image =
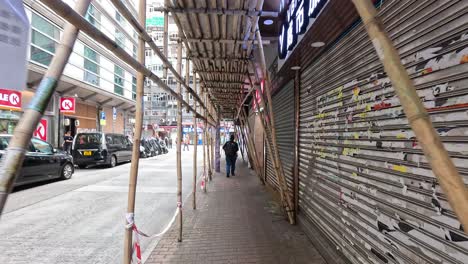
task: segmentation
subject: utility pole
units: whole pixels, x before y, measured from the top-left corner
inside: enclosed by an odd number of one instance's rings
[[[134,223],[135,202],[136,194],[136,188],[138,175],[140,142],[141,138],[143,122],[143,96],[145,75],[141,72],[137,72],[136,102],[135,125],[135,131],[133,139],[132,158],[131,163],[128,192],[128,199],[126,220],[126,224],[124,246],[124,255],[123,264],[130,264],[132,257],[132,238]],[[138,51],[137,58],[138,62],[144,65],[145,63],[145,42],[141,36],[139,36],[138,43]],[[146,24],[146,0],[140,0],[139,5],[139,22],[144,28]]]
[[[54,56],[49,67],[41,81],[32,100],[24,112],[18,124],[10,141],[7,151],[3,156],[0,163],[0,214],[2,212],[8,196],[12,189],[16,178],[20,173],[25,154],[31,140],[32,135],[36,128],[45,110],[51,99],[60,78],[72,52],[78,33],[78,29],[70,23],[66,23],[62,38],[57,48]],[[83,17],[86,12],[91,0],[78,0],[75,6],[75,11]]]

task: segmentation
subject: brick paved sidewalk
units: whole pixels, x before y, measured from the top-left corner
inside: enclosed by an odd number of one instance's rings
[[[298,226],[290,226],[280,211],[278,205],[272,201],[270,195],[260,183],[257,177],[247,169],[245,164],[238,160],[238,167],[236,177],[226,178],[224,174],[215,174],[212,182],[208,184],[208,193],[197,192],[197,210],[191,210],[191,197],[183,207],[184,219],[183,242],[177,242],[177,224],[173,225],[169,231],[164,235],[145,263],[149,264],[164,263],[198,263],[202,264],[219,263],[302,263],[319,264],[325,262]]]

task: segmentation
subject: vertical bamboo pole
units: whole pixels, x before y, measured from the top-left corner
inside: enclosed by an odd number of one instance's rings
[[[123,264],[130,264],[132,256],[132,237],[135,207],[136,189],[137,183],[139,162],[140,148],[140,144],[143,122],[143,103],[144,81],[145,77],[143,73],[137,72],[136,102],[135,125],[135,131],[133,140],[132,155],[129,182],[128,193],[127,216],[127,223],[125,231],[124,252],[124,257]],[[138,43],[138,50],[137,59],[141,64],[145,65],[145,41],[139,36]],[[146,0],[140,0],[139,5],[139,22],[144,28],[146,24]]]
[[[210,130],[208,126],[206,129],[206,134],[207,142],[206,146],[207,150],[207,154],[208,172],[208,178],[210,182],[212,179],[212,166],[211,159],[212,153],[210,154],[211,150],[210,152],[211,141]],[[208,113],[211,109],[211,106],[209,102],[208,101],[208,94],[206,91],[205,96],[205,100],[207,103],[207,109]]]
[[[267,97],[268,103],[268,108],[271,136],[271,142],[273,146],[271,154],[272,156],[272,160],[274,160],[275,170],[277,171],[279,184],[282,188],[285,194],[284,196],[285,200],[286,210],[291,224],[295,224],[294,209],[294,204],[292,198],[289,194],[284,174],[284,170],[280,158],[277,146],[275,122],[273,108],[273,104],[271,94],[271,83],[269,75],[266,66],[265,57],[263,48],[262,39],[260,31],[256,31],[260,56],[260,60],[264,77],[266,82],[265,93]]]
[[[208,191],[207,190],[207,178],[208,180],[207,173],[207,155],[206,151],[207,141],[207,134],[206,136],[207,130],[207,121],[206,116],[207,118],[207,112],[205,108],[203,112],[204,113],[205,121],[204,119],[203,136],[203,172],[204,188],[204,192]],[[206,106],[206,102],[205,91],[203,91],[202,97],[204,101],[204,102]]]
[[[2,157],[0,164],[0,214],[2,213],[4,206],[11,191],[16,178],[20,173],[25,154],[33,133],[35,130],[44,112],[52,97],[58,82],[68,61],[78,34],[78,29],[70,23],[66,23],[61,41],[59,43],[54,56],[49,67],[41,81],[32,100],[28,106],[15,129],[14,134],[10,141],[7,151]],[[78,0],[74,8],[78,14],[84,16],[90,3],[90,0]]]
[[[168,18],[168,12],[166,11],[164,11],[164,24],[163,43],[163,53],[165,58],[169,57],[168,56],[168,27],[169,23]],[[163,79],[166,79],[167,82],[167,77],[168,69],[166,65],[164,63],[163,66]]]
[[[179,229],[178,236],[178,241],[182,243],[182,231],[183,227],[182,208],[182,177],[181,154],[182,130],[182,105],[180,100],[177,105],[177,134],[178,132],[177,139],[177,199],[178,221],[178,225]],[[182,44],[181,39],[178,39],[177,44],[177,70],[180,75],[182,71]],[[177,82],[177,92],[180,97],[182,93],[181,82]]]
[[[251,154],[252,159],[254,162],[254,166],[258,176],[263,184],[265,184],[264,177],[263,179],[262,167],[260,166],[260,162],[258,157],[257,154],[256,149],[251,132],[250,125],[247,119],[246,118],[246,114],[244,110],[243,109],[240,115],[239,115],[241,123],[241,126],[247,131],[244,133],[248,134],[245,136],[247,143],[248,147]]]
[[[214,136],[213,145],[214,157],[214,161],[215,171],[219,173],[220,171],[220,128],[220,118],[217,118]]]
[[[195,111],[193,121],[194,123],[194,144],[193,165],[193,195],[192,206],[195,211],[196,208],[196,194],[197,174],[197,147],[198,143],[197,124],[197,117],[196,113]],[[194,71],[193,73],[194,89],[197,94],[199,93],[198,90],[196,77],[196,73]],[[196,112],[197,107],[197,104],[194,100],[194,106]]]
[[[190,86],[190,61],[187,57],[186,61],[185,70],[185,81],[187,86]],[[190,104],[189,94],[188,89],[185,89],[185,95],[186,101]],[[189,113],[189,108],[186,109],[187,113]],[[188,54],[188,51],[185,53]]]
[[[405,114],[418,141],[421,145],[424,153],[431,166],[433,171],[446,195],[451,206],[468,235],[468,193],[463,181],[440,139],[439,135],[434,128],[427,112],[420,100],[413,83],[409,77],[407,72],[400,60],[399,55],[387,33],[382,23],[377,16],[377,11],[370,0],[352,0],[355,6],[362,19],[370,38],[387,74],[390,79],[403,107]]]

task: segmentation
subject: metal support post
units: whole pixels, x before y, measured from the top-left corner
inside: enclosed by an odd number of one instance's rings
[[[18,124],[15,129],[13,137],[11,139],[7,150],[0,161],[0,215],[3,210],[4,206],[11,191],[16,178],[20,173],[22,164],[33,133],[35,130],[49,102],[52,97],[59,80],[68,61],[78,34],[78,28],[67,22],[64,29],[62,38],[56,49],[56,53],[51,62],[50,65],[40,83],[32,100],[25,110]],[[78,0],[75,7],[77,13],[83,16],[86,12],[91,0]]]
[[[182,243],[182,231],[183,227],[182,208],[182,177],[181,154],[182,130],[182,106],[181,102],[178,102],[177,107],[177,151],[176,149],[177,155],[177,199],[178,221],[178,225],[179,229],[178,236],[178,241]],[[180,38],[177,43],[177,69],[180,74],[182,70],[182,43]],[[182,85],[179,81],[177,84],[177,92],[180,97],[182,92]]]
[[[468,235],[468,193],[463,180],[441,141],[439,136],[433,126],[429,116],[417,93],[413,83],[401,62],[398,52],[395,48],[384,27],[377,15],[377,11],[370,0],[352,0],[364,24],[368,34],[380,60],[384,66],[385,71],[389,77],[404,109],[405,114],[428,161],[451,206],[465,230]]]
[[[145,77],[143,73],[137,71],[136,103],[135,124],[135,131],[133,139],[132,157],[129,180],[128,193],[128,198],[125,235],[124,246],[124,257],[123,264],[130,264],[132,261],[132,238],[134,222],[135,201],[136,195],[136,189],[138,174],[140,148],[140,144],[143,122],[143,103],[144,83]],[[138,50],[137,59],[141,64],[145,64],[145,41],[139,36],[138,43]],[[146,0],[140,0],[139,7],[139,21],[144,27],[146,22]]]

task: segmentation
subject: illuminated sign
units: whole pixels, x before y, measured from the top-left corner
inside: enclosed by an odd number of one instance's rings
[[[289,51],[293,50],[297,43],[298,36],[305,33],[309,24],[310,20],[314,21],[317,16],[320,12],[327,1],[328,0],[292,0],[287,11],[287,15],[286,20],[281,27],[279,39],[279,55],[280,59],[284,59]]]

